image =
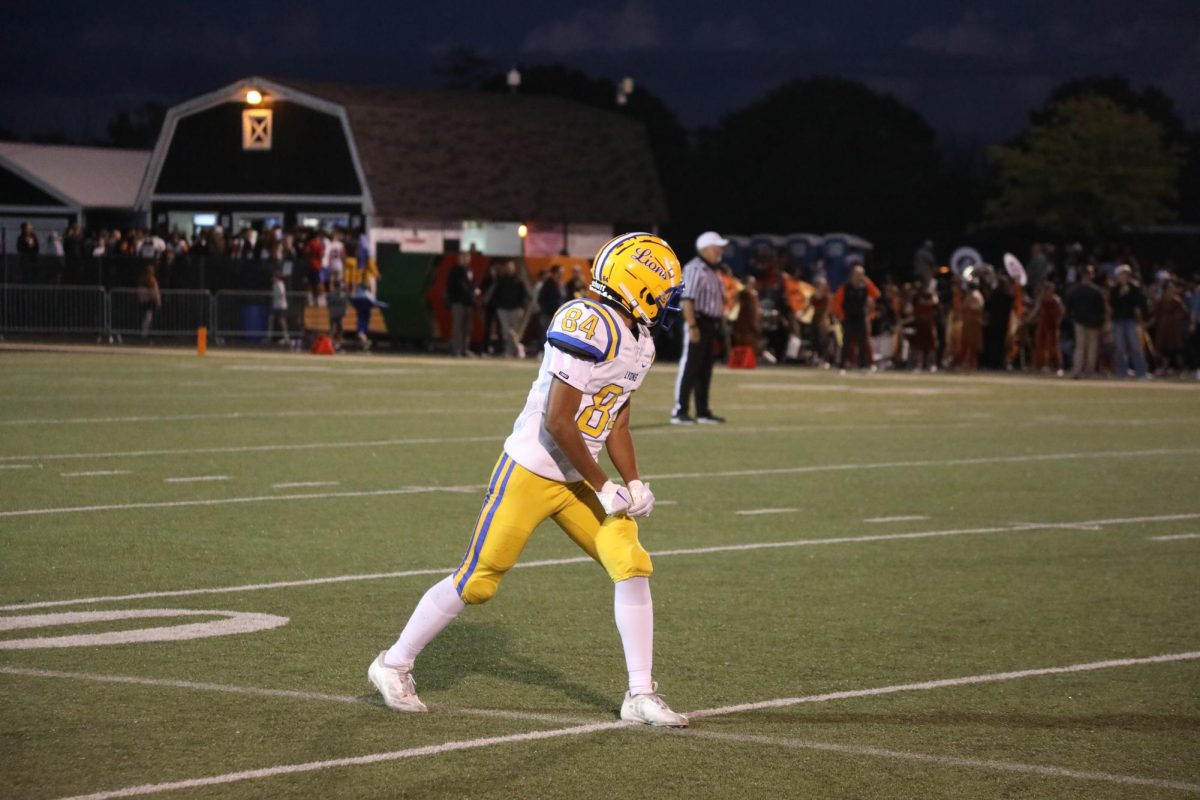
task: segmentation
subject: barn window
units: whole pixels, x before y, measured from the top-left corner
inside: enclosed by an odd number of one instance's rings
[[[272,109],[243,109],[242,118],[242,145],[244,150],[270,150],[272,146]]]

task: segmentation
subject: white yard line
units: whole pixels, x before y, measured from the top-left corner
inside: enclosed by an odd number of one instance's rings
[[[386,708],[374,694],[359,696],[330,694],[313,692],[166,679],[10,667],[0,667],[0,674],[30,677],[158,687],[253,696],[287,698],[308,701],[321,701],[380,708]],[[502,718],[571,725],[589,723],[597,720],[576,715],[564,715],[494,709],[483,709],[439,706],[439,712],[473,716]]]
[[[777,737],[689,729],[675,734],[695,738],[842,754],[858,758],[863,757],[895,760],[940,766],[968,768],[1036,775],[1055,778],[1112,783],[1120,785],[1153,787],[1200,794],[1200,784],[1153,778],[1148,778],[1035,764],[901,751],[871,747]]]
[[[227,784],[282,775],[310,772],[334,768],[365,765],[416,757],[429,756],[498,745],[533,741],[612,730],[629,726],[634,723],[612,721],[539,731],[466,740],[461,740],[368,755],[255,769],[202,778],[128,787],[120,789],[73,796],[61,800],[110,800],[177,790]]]
[[[749,516],[794,513],[800,509],[787,507],[781,508],[766,508],[739,510],[734,511],[734,515]]]
[[[67,472],[60,473],[60,477],[82,477],[109,476],[131,474],[131,470],[93,470],[89,471]]]
[[[1148,537],[1151,541],[1172,541],[1181,540],[1200,539],[1200,533],[1190,533],[1188,534],[1183,534],[1162,536]]]
[[[94,417],[39,418],[0,420],[1,426],[72,425],[96,425],[103,424],[220,420],[328,417],[332,414],[329,410],[288,410],[284,411],[245,411],[166,415],[142,415]],[[385,417],[409,415],[449,415],[456,414],[476,416],[482,413],[511,414],[511,409],[498,408],[472,409],[465,408],[459,409],[439,407],[435,408],[394,409],[362,409],[338,410],[335,414],[336,418],[357,417]]]
[[[846,464],[833,464],[704,472],[664,473],[642,476],[648,480],[703,479],[788,474],[802,474],[919,467],[969,466],[993,464],[1028,463],[1111,458],[1130,458],[1200,454],[1199,448],[1161,449],[1037,454],[1033,455]],[[158,501],[82,506],[54,507],[0,511],[0,518],[67,513],[77,513],[132,509],[161,508],[336,498],[400,495],[441,491],[456,493],[477,491],[485,487],[481,484],[454,486],[413,486],[371,491],[317,493],[169,501]],[[495,437],[479,437],[484,440],[491,440]]]
[[[0,464],[0,470],[18,470],[31,469],[35,466],[32,464]]]
[[[0,456],[0,462],[144,457],[179,455],[222,454],[420,445],[473,443],[504,440],[505,436],[454,436],[289,443],[191,448],[172,448],[95,452],[50,453]],[[704,434],[743,436],[747,434],[801,432],[829,433],[880,430],[892,432],[926,429],[971,429],[977,427],[977,422],[959,421],[951,422],[822,424],[818,423],[756,426],[729,425],[725,426],[634,428],[636,436],[680,436]],[[1197,418],[1180,418],[1088,420],[1079,424],[1088,426],[1111,425],[1192,424]],[[1010,428],[1061,427],[1064,423],[1010,422],[1003,425]],[[364,415],[375,416],[374,410]],[[1187,452],[1200,452],[1194,449]]]
[[[487,436],[449,437],[425,437],[358,441],[310,442],[306,443],[167,449],[118,451],[95,453],[58,453],[41,456],[0,456],[0,461],[21,460],[25,461],[106,458],[147,457],[151,456],[221,454],[335,449],[476,442],[502,442],[506,436]]]
[[[500,745],[559,738],[634,727],[633,723],[612,721],[500,736],[450,741],[444,743],[351,757],[275,766],[192,779],[134,786],[74,796],[61,800],[106,800],[216,785],[222,785],[283,775],[321,771],[334,768],[364,765]],[[1193,660],[1200,659],[1200,651],[1139,658],[1118,659],[1054,667],[978,675],[774,700],[707,709],[687,714],[693,719],[808,703],[822,703],[838,700],[1015,680],[1032,677]],[[1115,776],[1125,783],[1194,791],[1200,788],[1192,784],[1129,776]],[[1086,774],[1093,780],[1106,773],[1078,773],[1067,770],[1054,776],[1078,778]],[[971,765],[979,767],[983,760]],[[1156,781],[1150,785],[1141,781]]]
[[[462,493],[478,491],[482,486],[457,487],[451,486],[409,486],[394,489],[378,490],[254,496],[231,498],[219,498],[196,500],[162,501],[37,509],[0,512],[0,518],[65,513],[89,513],[102,511],[206,506],[299,500],[357,497],[374,497],[436,492]]]
[[[193,476],[173,477],[165,478],[164,483],[183,483],[204,482],[225,481],[232,480],[232,477],[227,475],[209,475],[205,476]]]
[[[983,674],[865,689],[834,692],[790,698],[779,698],[688,712],[689,719],[787,707],[809,703],[820,703],[836,700],[878,696],[917,691],[1000,682],[1032,677],[1093,671],[1121,667],[1200,660],[1200,650],[1140,658],[1113,659],[1058,667],[1051,667]]]
[[[952,529],[872,535],[750,543],[654,551],[650,554],[655,558],[770,549],[862,543],[956,536],[1015,533],[1057,529],[1080,530],[1083,524],[1091,530],[1104,526],[1191,520],[1200,519],[1200,512],[1097,520],[1081,523],[1021,523],[1016,525]],[[450,566],[382,573],[344,575],[231,586],[149,592],[13,604],[0,606],[0,611],[6,611],[170,597],[247,592],[348,582],[449,574]],[[589,556],[517,562],[514,568],[522,569],[593,563]]]
[[[287,488],[306,488],[326,486],[332,486],[339,485],[340,481],[301,481],[299,482],[288,482],[273,484],[272,488],[280,489]]]
[[[911,521],[922,521],[930,518],[922,515],[903,515],[901,516],[888,516],[868,518],[862,521],[866,523],[885,523]]]
[[[1149,450],[1103,451],[1051,453],[1011,456],[917,460],[867,463],[832,464],[790,467],[749,469],[724,471],[663,473],[643,477],[656,480],[741,477],[882,469],[928,467],[965,466],[1011,463],[1028,463],[1096,459],[1150,457],[1164,455],[1192,455],[1200,453],[1200,448],[1160,449]]]

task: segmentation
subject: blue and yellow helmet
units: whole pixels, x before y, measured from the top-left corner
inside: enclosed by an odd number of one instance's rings
[[[589,288],[603,300],[622,309],[635,319],[650,327],[670,327],[672,311],[678,311],[677,300],[683,287],[681,266],[673,249],[661,237],[645,232],[634,232],[620,235],[607,242],[599,251],[593,265],[593,279]]]

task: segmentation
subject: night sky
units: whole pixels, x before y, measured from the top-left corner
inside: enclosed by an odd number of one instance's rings
[[[436,70],[450,46],[469,46],[502,70],[512,65],[560,62],[614,80],[628,75],[663,99],[690,129],[707,125],[787,79],[825,73],[857,79],[915,106],[947,139],[983,143],[1001,141],[1023,128],[1027,113],[1061,80],[1093,74],[1121,74],[1138,86],[1154,84],[1172,96],[1189,127],[1200,127],[1200,2],[1189,0],[1118,2],[1111,0],[1019,0],[985,3],[903,0],[773,3],[756,0],[568,3],[526,0],[499,14],[492,2],[369,3],[293,2],[6,2],[0,26],[0,126],[21,135],[58,130],[74,138],[101,138],[111,113],[153,101],[171,105],[251,74],[423,87],[440,85]]]

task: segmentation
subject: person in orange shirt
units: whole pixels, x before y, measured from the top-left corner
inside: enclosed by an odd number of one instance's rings
[[[1052,281],[1047,280],[1042,283],[1039,299],[1029,320],[1030,324],[1035,325],[1035,333],[1033,367],[1036,370],[1047,370],[1053,366],[1059,376],[1063,374],[1062,356],[1059,346],[1059,338],[1064,309],[1063,303],[1056,291],[1056,287]]]
[[[961,312],[962,319],[959,366],[966,370],[976,370],[983,350],[983,321],[984,299],[976,283],[972,282],[964,293]]]
[[[857,367],[865,369],[873,367],[873,356],[870,340],[870,321],[873,317],[875,303],[881,294],[876,285],[867,278],[864,267],[858,264],[853,267],[849,281],[838,289],[834,299],[834,312],[842,322],[843,332],[843,343],[841,367],[844,371],[852,360]]]

